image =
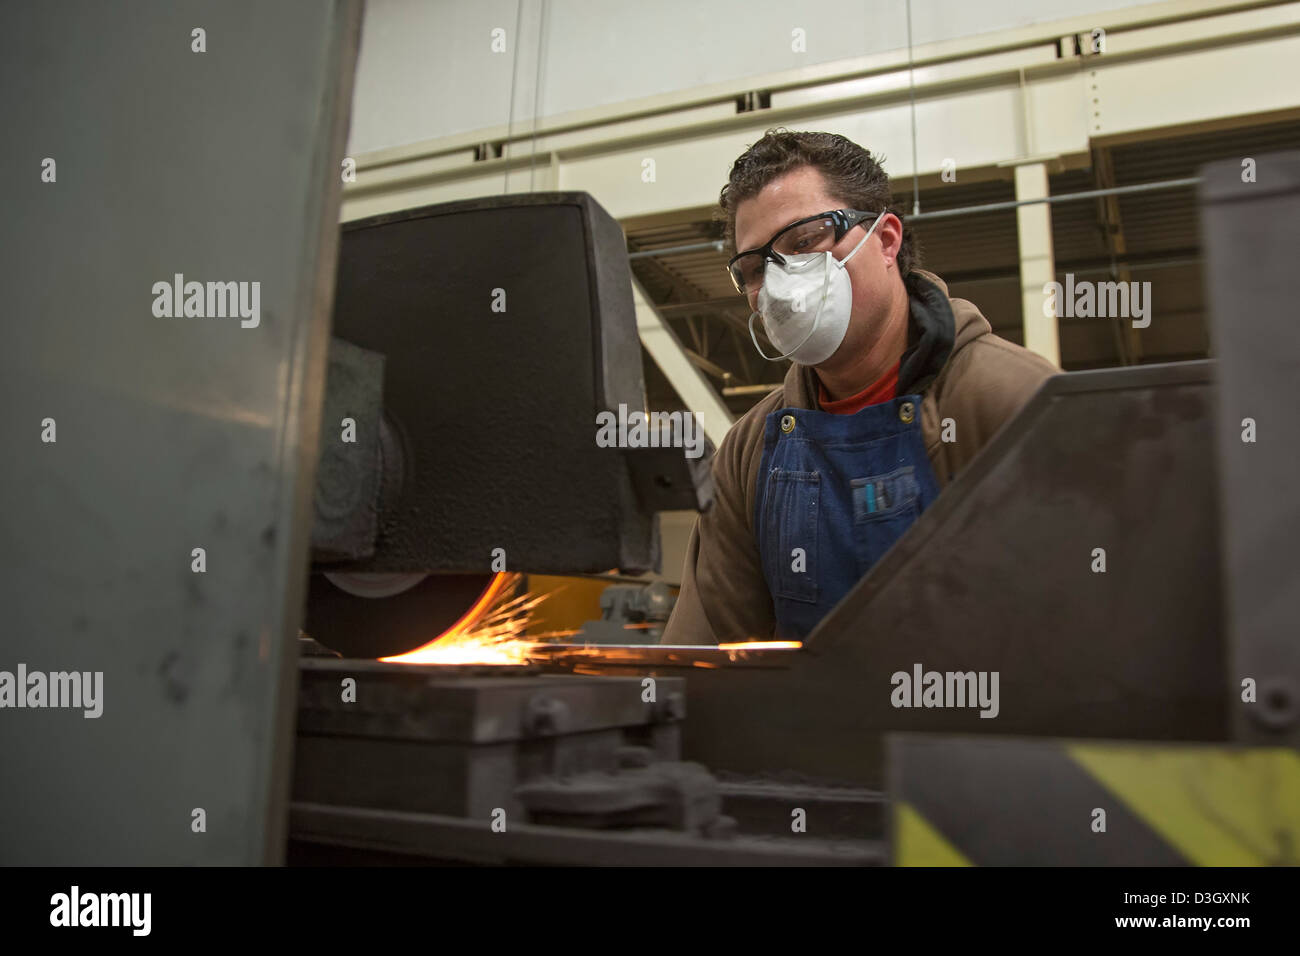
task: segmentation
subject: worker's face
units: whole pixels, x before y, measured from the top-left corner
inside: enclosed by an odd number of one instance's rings
[[[897,270],[896,257],[902,241],[902,225],[897,216],[886,213],[866,243],[846,264],[852,287],[852,310],[849,328],[839,349],[824,365],[836,362],[843,354],[855,354],[870,347],[883,332],[893,298],[893,284]],[[847,207],[846,203],[828,193],[822,174],[814,167],[804,165],[772,181],[755,196],[740,203],[737,207],[735,229],[737,251],[745,251],[764,245],[783,228],[798,220],[832,210]],[[843,260],[861,240],[865,231],[871,228],[872,220],[868,219],[847,232],[830,251],[837,260]],[[747,296],[751,310],[757,310],[758,292],[756,288],[748,290]]]

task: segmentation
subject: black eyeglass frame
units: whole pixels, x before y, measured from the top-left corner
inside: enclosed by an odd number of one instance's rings
[[[819,220],[829,218],[834,223],[835,231],[834,244],[838,244],[849,230],[871,217],[878,217],[884,213],[849,209],[836,209],[810,216],[789,224],[778,232],[763,246],[737,253],[728,262],[726,268],[737,291],[742,295],[748,294],[741,287],[732,267],[740,258],[762,253],[764,261],[774,261],[784,266],[786,260],[773,249],[774,244],[786,233],[792,229]]]

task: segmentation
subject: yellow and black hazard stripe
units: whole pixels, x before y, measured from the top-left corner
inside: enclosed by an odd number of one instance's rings
[[[891,851],[895,864],[914,866],[995,865],[1186,865],[1227,866],[1300,864],[1300,754],[1295,749],[903,734],[890,737]]]

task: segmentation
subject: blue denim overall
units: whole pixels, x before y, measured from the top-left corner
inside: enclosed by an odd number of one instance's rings
[[[910,393],[847,415],[787,407],[767,415],[754,525],[765,578],[774,601],[777,637],[802,640],[936,499],[939,489],[926,452],[920,426],[921,395]]]

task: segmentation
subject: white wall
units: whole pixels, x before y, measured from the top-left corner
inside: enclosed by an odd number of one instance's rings
[[[510,123],[517,129],[529,129],[535,115],[545,116],[907,47],[905,0],[544,0],[368,0],[355,91],[349,155]],[[1138,5],[1134,0],[912,0],[913,43],[918,45]],[[791,52],[791,34],[796,27],[806,31],[806,53]],[[492,30],[505,29],[507,52],[491,52]]]

